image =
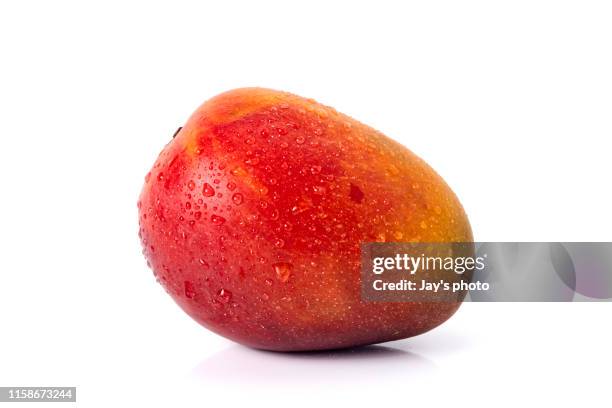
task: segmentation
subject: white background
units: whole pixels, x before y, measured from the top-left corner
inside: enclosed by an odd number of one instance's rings
[[[605,1],[564,1],[280,2],[158,2],[8,1],[0,4],[0,386],[78,386],[78,406],[327,406],[386,406],[476,406],[561,403],[573,406],[610,403],[609,384],[612,304],[467,304],[444,326],[419,337],[356,352],[292,355],[258,352],[238,346],[202,328],[188,318],[157,285],[139,250],[136,202],[145,174],[171,135],[200,103],[219,92],[242,86],[265,86],[314,98],[386,133],[426,159],[455,189],[470,217],[477,241],[612,241],[610,138],[612,134],[612,5]]]

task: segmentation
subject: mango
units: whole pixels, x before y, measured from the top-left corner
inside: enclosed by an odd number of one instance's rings
[[[344,348],[401,339],[421,334],[443,323],[458,309],[460,302],[364,302],[360,295],[360,244],[368,242],[468,242],[473,240],[468,219],[458,199],[445,182],[430,166],[402,145],[366,125],[317,102],[285,92],[259,88],[243,88],[220,94],[201,105],[165,147],[147,176],[138,202],[140,234],[143,252],[158,281],[185,312],[203,326],[224,337],[253,348],[281,351],[300,351]]]

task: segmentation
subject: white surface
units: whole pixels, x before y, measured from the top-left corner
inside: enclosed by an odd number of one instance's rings
[[[168,2],[166,7],[150,2],[5,1],[0,4],[0,171],[2,175],[0,209],[0,385],[78,386],[78,406],[127,406],[171,406],[172,399],[183,401],[175,406],[303,406],[341,404],[380,406],[390,403],[418,406],[562,403],[579,407],[608,400],[612,304],[466,304],[449,323],[426,335],[361,352],[294,356],[257,352],[241,348],[201,328],[180,311],[155,282],[139,251],[136,202],[146,172],[175,130],[201,102],[219,92],[239,86],[266,86],[312,97],[381,130],[422,156],[447,179],[465,205],[478,241],[553,241],[612,240],[609,140],[612,130],[612,5],[606,1],[531,1],[503,2],[336,2]]]

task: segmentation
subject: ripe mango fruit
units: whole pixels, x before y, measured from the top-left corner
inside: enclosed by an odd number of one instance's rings
[[[244,88],[220,94],[200,106],[162,151],[146,179],[138,204],[141,242],[144,254],[158,281],[186,313],[209,330],[253,348],[282,351],[336,349],[406,338],[426,332],[448,319],[459,308],[459,303],[363,302],[360,295],[360,244],[367,242],[468,242],[473,240],[468,219],[456,196],[436,172],[408,149],[377,131],[329,107],[289,93],[259,88]]]

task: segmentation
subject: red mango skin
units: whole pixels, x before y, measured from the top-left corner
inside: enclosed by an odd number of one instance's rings
[[[367,242],[468,242],[473,240],[467,216],[453,192],[434,170],[403,146],[370,127],[317,102],[287,93],[261,88],[243,88],[220,94],[201,105],[163,150],[147,176],[138,204],[141,242],[145,256],[158,281],[185,312],[202,325],[220,335],[253,348],[281,351],[302,351],[344,348],[401,339],[421,334],[441,324],[455,312],[461,303],[394,303],[361,301],[360,292],[360,244]]]

